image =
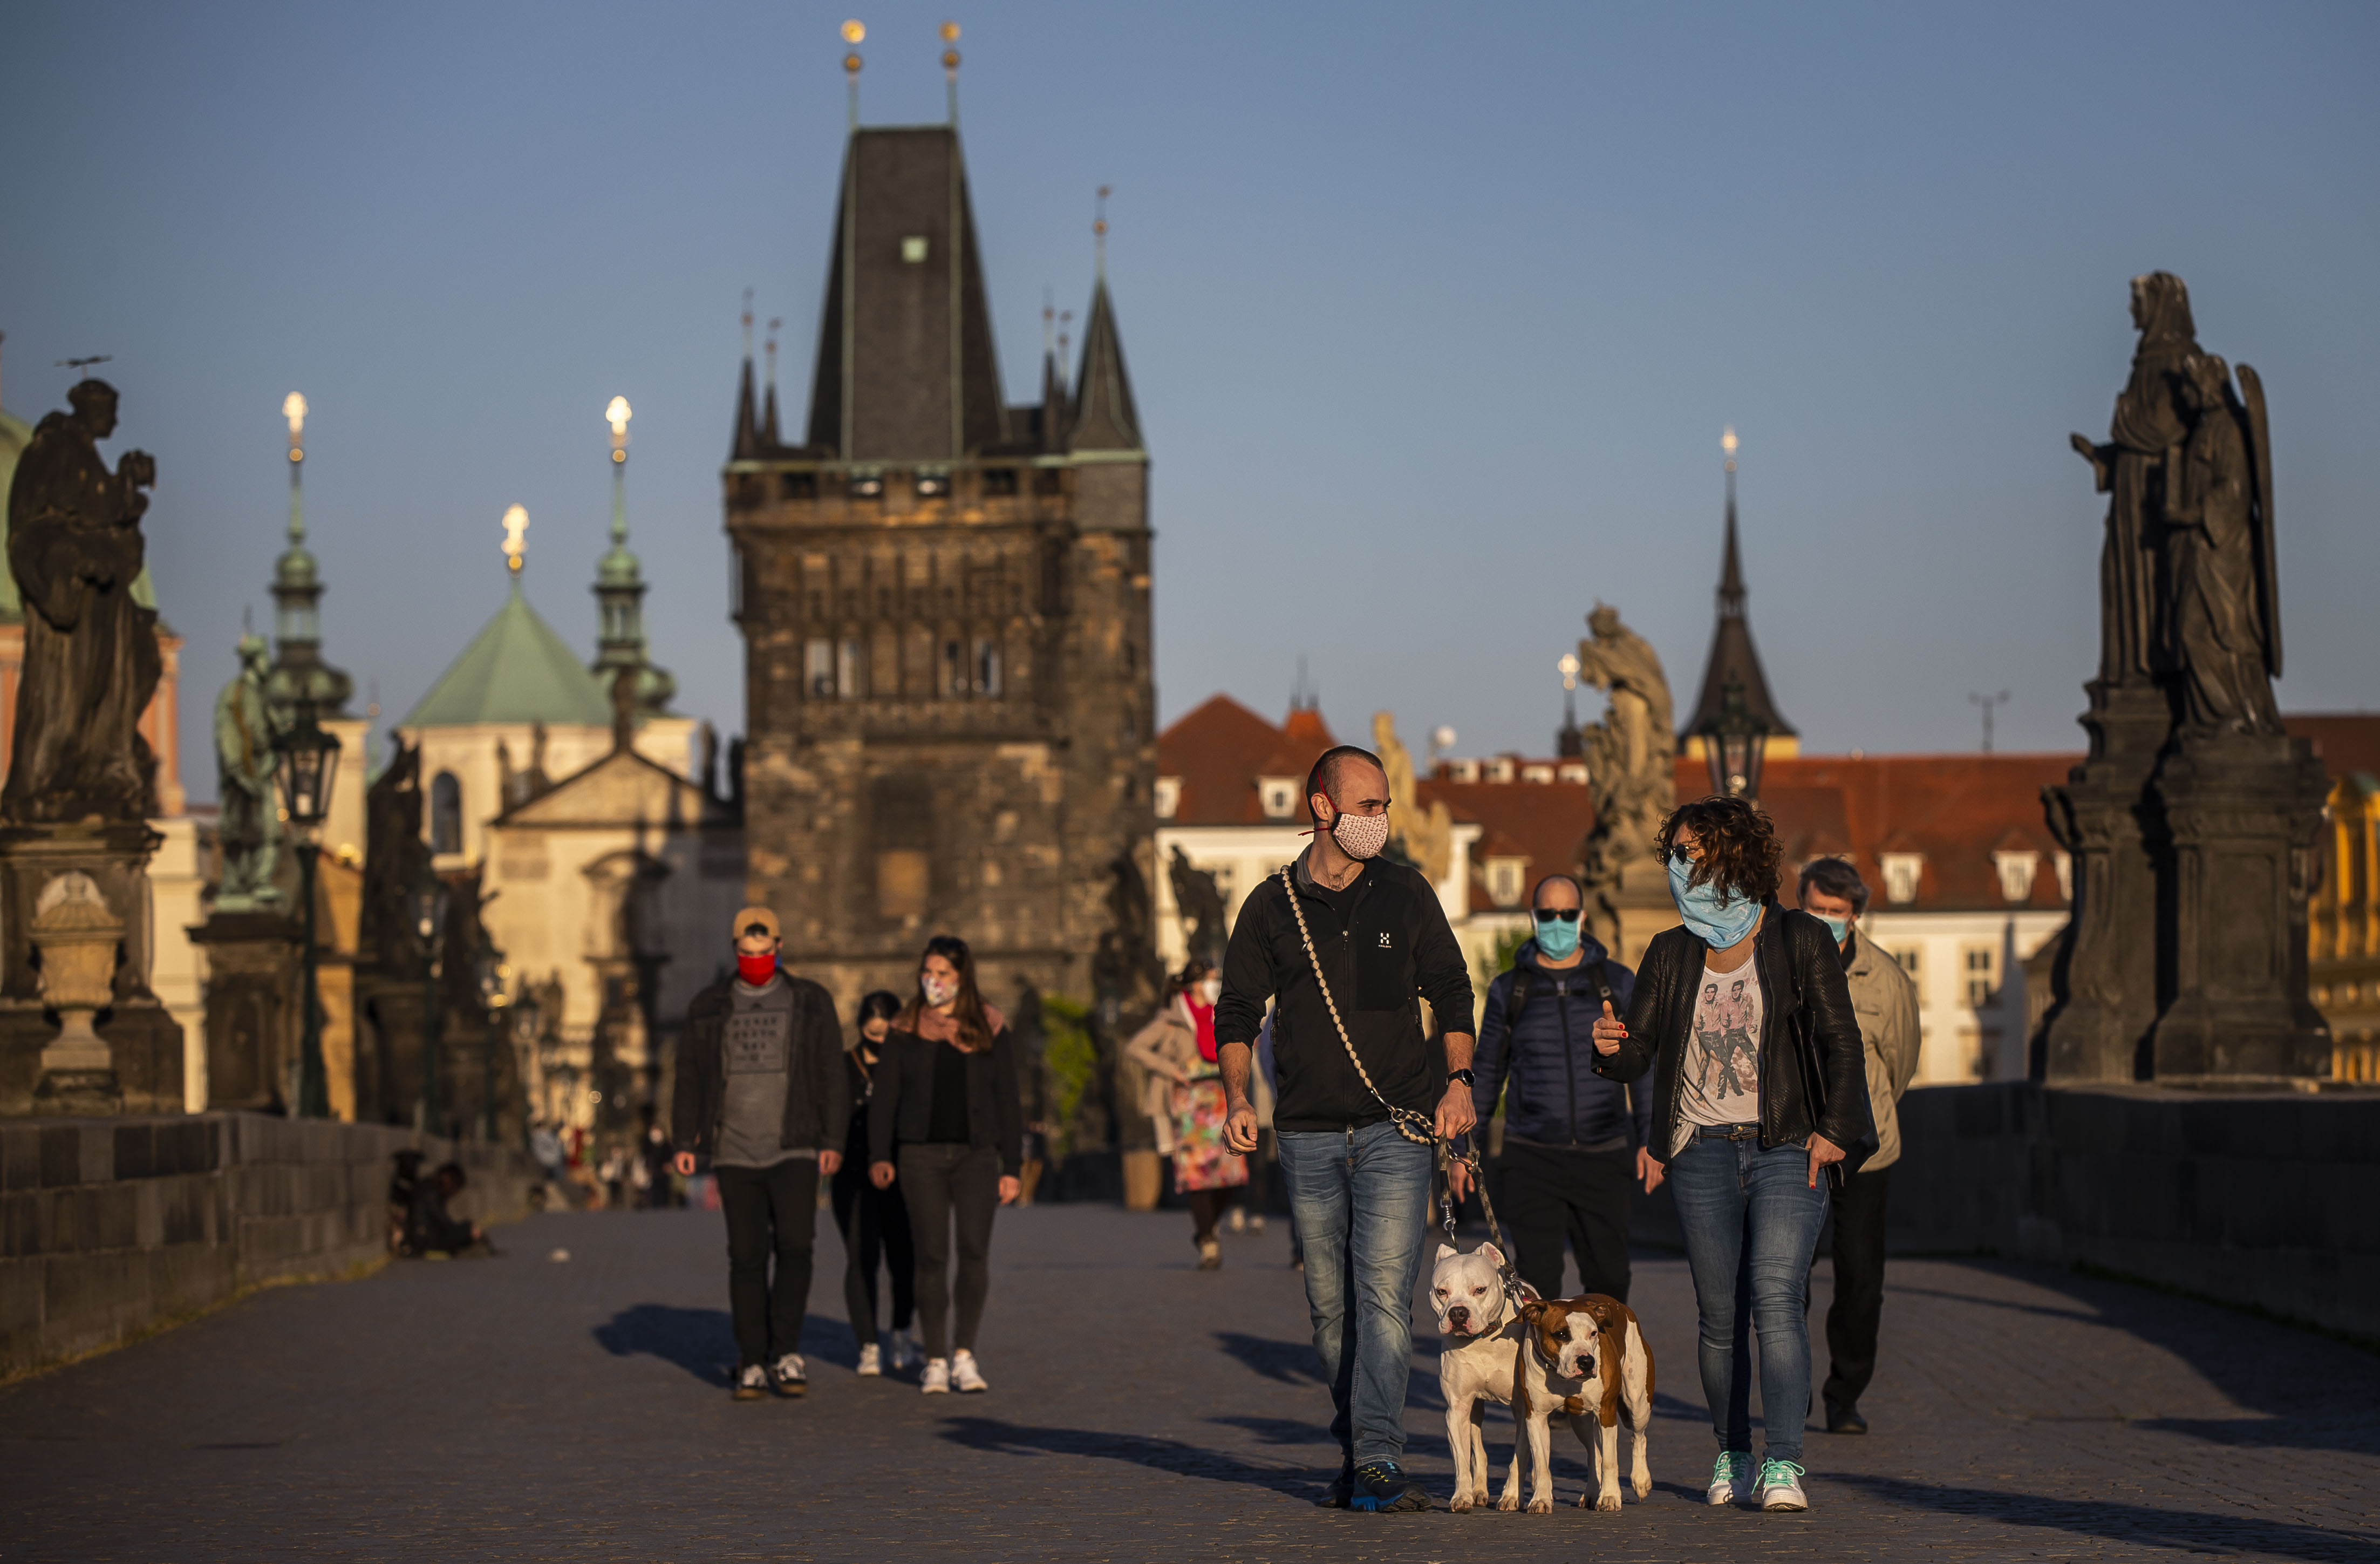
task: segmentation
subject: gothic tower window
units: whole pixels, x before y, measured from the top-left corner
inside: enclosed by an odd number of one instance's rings
[[[452,772],[442,771],[432,781],[431,802],[431,847],[434,853],[445,854],[462,851],[462,800],[459,780]]]

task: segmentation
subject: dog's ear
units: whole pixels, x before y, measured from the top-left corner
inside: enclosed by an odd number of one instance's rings
[[[1536,1324],[1546,1311],[1547,1305],[1541,1299],[1530,1298],[1523,1302],[1520,1313],[1523,1318],[1533,1326]]]
[[[1505,1258],[1497,1245],[1491,1242],[1482,1244],[1476,1253],[1487,1259],[1500,1270],[1506,1264]]]
[[[1459,1252],[1450,1243],[1442,1241],[1438,1249],[1434,1260],[1440,1265],[1450,1258],[1457,1255]]]

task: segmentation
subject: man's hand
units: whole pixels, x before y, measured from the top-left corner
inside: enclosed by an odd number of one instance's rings
[[[1606,999],[1603,1003],[1603,1016],[1593,1023],[1592,1032],[1594,1047],[1597,1053],[1607,1057],[1617,1053],[1621,1042],[1630,1036],[1626,1025],[1617,1017],[1611,1001]]]
[[[692,1152],[679,1151],[673,1159],[673,1167],[681,1177],[692,1177],[696,1170],[696,1156]]]
[[[1447,1182],[1451,1198],[1458,1204],[1465,1198],[1473,1181],[1469,1167],[1465,1162],[1450,1158],[1447,1167]]]
[[[896,1168],[891,1161],[872,1163],[868,1170],[868,1177],[873,1187],[880,1191],[891,1188],[896,1179]]]
[[[1251,1103],[1244,1095],[1232,1098],[1224,1129],[1224,1140],[1230,1149],[1244,1155],[1254,1153],[1257,1148],[1258,1130],[1256,1113]]]
[[[1002,1175],[998,1181],[998,1198],[1001,1204],[1014,1204],[1021,1195],[1021,1181],[1018,1177]]]
[[[1476,1122],[1476,1111],[1472,1088],[1458,1081],[1449,1082],[1436,1113],[1436,1130],[1441,1140],[1450,1142],[1470,1130]]]
[[[826,1177],[831,1177],[838,1171],[843,1162],[843,1153],[832,1150],[822,1150],[819,1153],[818,1163],[820,1174]]]
[[[1636,1174],[1642,1181],[1644,1191],[1648,1194],[1654,1191],[1666,1178],[1665,1167],[1650,1155],[1649,1148],[1640,1147],[1636,1155]]]
[[[1808,1188],[1815,1189],[1822,1169],[1828,1166],[1844,1160],[1846,1152],[1817,1133],[1812,1132],[1806,1142],[1809,1158],[1808,1170]]]

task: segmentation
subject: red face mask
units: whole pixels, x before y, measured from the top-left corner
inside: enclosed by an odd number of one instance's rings
[[[778,955],[773,952],[758,955],[751,955],[739,952],[737,956],[738,976],[747,984],[756,987],[765,985],[776,972],[778,966]]]

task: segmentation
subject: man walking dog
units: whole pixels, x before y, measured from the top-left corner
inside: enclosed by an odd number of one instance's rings
[[[1378,857],[1389,841],[1389,780],[1377,756],[1342,745],[1317,761],[1306,784],[1313,845],[1247,897],[1228,945],[1215,1020],[1232,1150],[1254,1152],[1258,1122],[1250,1096],[1251,1052],[1270,998],[1278,1089],[1274,1118],[1281,1173],[1301,1242],[1317,1350],[1330,1388],[1342,1468],[1323,1503],[1369,1511],[1427,1509],[1427,1496],[1400,1470],[1412,1340],[1411,1301],[1427,1227],[1436,1139],[1452,1140],[1472,1129],[1473,993],[1465,961],[1433,887],[1415,869]],[[1444,1039],[1441,1056],[1424,1035],[1419,1000],[1427,998]]]

